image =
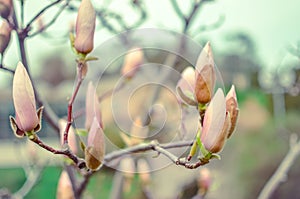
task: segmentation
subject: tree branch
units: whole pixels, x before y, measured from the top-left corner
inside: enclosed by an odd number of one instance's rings
[[[36,184],[40,177],[44,167],[34,166],[34,168],[31,168],[29,173],[28,174],[25,182],[21,188],[16,192],[12,195],[12,198],[17,199],[21,199],[25,197],[31,190]]]
[[[64,150],[58,150],[46,144],[35,134],[33,136],[29,136],[29,139],[41,147],[50,152],[54,154],[59,154],[64,155],[71,159],[76,165],[77,167],[81,169],[86,167],[85,162],[84,160],[78,157],[74,154],[68,149]]]
[[[53,25],[58,18],[64,10],[69,4],[70,0],[68,0],[57,12],[53,18],[44,26],[42,30],[39,30],[29,35],[28,34],[28,38],[34,37],[35,36],[49,28],[52,24]]]
[[[90,172],[88,173],[84,176],[84,180],[81,182],[76,191],[76,196],[77,194],[80,199],[83,193],[86,188],[86,187],[88,184],[91,177],[94,173],[95,172]]]
[[[145,143],[144,143],[127,148],[116,151],[114,151],[110,153],[105,155],[104,162],[104,164],[106,164],[116,159],[126,155],[134,153],[143,152],[151,150],[155,151],[160,152],[166,156],[166,152],[162,152],[162,149],[164,149],[178,148],[190,146],[193,144],[193,141],[181,141],[170,143],[162,144],[152,141],[153,142]],[[168,158],[171,159],[175,164],[175,160],[174,155],[167,154],[167,155],[171,156]],[[178,159],[177,157],[176,160]]]
[[[84,78],[83,79],[82,72],[82,68],[84,67],[84,63],[80,61],[78,61],[77,70],[77,82],[72,95],[68,103],[68,109],[67,120],[67,124],[64,132],[63,139],[64,142],[62,143],[67,146],[68,146],[68,136],[69,130],[72,124],[73,120],[72,112],[73,110],[73,104],[77,95]]]
[[[287,154],[275,172],[265,185],[261,191],[258,197],[258,199],[266,199],[271,197],[273,193],[278,187],[282,182],[286,180],[288,173],[291,167],[296,159],[300,154],[300,141],[297,141],[296,135],[292,135],[290,139],[290,148]]]
[[[41,15],[50,8],[59,3],[64,0],[57,0],[55,1],[50,4],[46,6],[35,15],[28,23],[29,24],[27,24],[25,29],[29,29],[32,23]]]
[[[8,72],[12,74],[14,74],[15,71],[4,66],[5,65],[0,64],[0,69],[1,69]]]

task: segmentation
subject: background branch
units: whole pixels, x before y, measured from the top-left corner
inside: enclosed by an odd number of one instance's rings
[[[287,154],[275,172],[272,176],[267,182],[261,191],[258,197],[258,199],[266,199],[271,197],[273,193],[278,187],[281,183],[287,180],[288,173],[291,167],[296,159],[300,154],[300,143],[299,139],[297,142],[297,137],[296,135],[292,135],[290,139],[290,148]]]
[[[14,74],[15,71],[1,64],[0,65],[0,69],[1,69],[8,72],[12,74]]]
[[[53,2],[46,6],[35,15],[27,24],[25,29],[29,29],[33,22],[38,18],[45,12],[49,9],[62,1],[64,0],[57,0]]]
[[[21,199],[25,197],[37,183],[43,171],[44,167],[37,166],[33,166],[35,167],[29,169],[31,170],[27,173],[26,180],[22,187],[16,192],[12,195],[12,198],[17,199]]]

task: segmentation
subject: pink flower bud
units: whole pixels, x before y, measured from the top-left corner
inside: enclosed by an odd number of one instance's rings
[[[36,21],[37,23],[38,32],[43,32],[44,31],[46,27],[44,21],[43,15],[40,15],[37,19]]]
[[[238,117],[238,114],[239,112],[237,98],[234,85],[232,85],[232,86],[226,97],[226,110],[229,112],[231,121],[231,126],[229,130],[228,139],[231,136],[235,129]]]
[[[195,95],[196,99],[199,103],[204,104],[208,103],[211,99],[213,95],[216,78],[216,74],[215,73],[213,56],[211,48],[210,43],[208,42],[203,49],[198,58],[196,66],[195,75],[196,80],[195,89]]]
[[[85,160],[88,168],[92,170],[97,170],[102,164],[104,159],[105,151],[105,146],[104,133],[96,117],[94,117],[93,122],[92,124],[88,135],[87,146],[85,149]]]
[[[29,77],[27,72],[25,68],[21,62],[19,62],[16,68],[13,80],[13,99],[15,110],[16,116],[16,120],[11,116],[11,125],[13,129],[17,136],[24,136],[25,132],[39,131],[40,127],[40,122],[42,109],[40,108],[36,113],[36,105],[34,93],[32,85]]]
[[[77,144],[75,131],[73,127],[71,126],[69,130],[68,137],[68,143],[70,148],[72,152],[76,154],[77,152]],[[68,122],[64,119],[60,119],[59,122],[60,135],[61,141],[61,145],[65,144],[64,143],[64,133],[67,123]]]
[[[129,192],[131,189],[132,181],[134,177],[135,169],[135,164],[133,158],[129,157],[124,157],[120,162],[120,169],[122,173],[124,178],[123,189],[124,192]]]
[[[208,168],[203,168],[199,170],[198,186],[200,195],[205,195],[208,191],[211,186],[212,182],[212,177],[210,172]]]
[[[126,133],[120,133],[121,137],[126,144],[128,146],[132,146],[137,145],[143,142],[146,137],[147,137],[149,129],[148,126],[143,127],[142,121],[140,117],[137,117],[132,125],[130,132],[130,137],[125,134]]]
[[[71,182],[67,172],[66,171],[62,171],[62,172],[59,179],[57,190],[56,198],[59,199],[73,199],[74,197],[74,195]]]
[[[77,51],[77,52],[81,53],[86,54],[90,53],[93,49],[94,35],[95,29],[96,13],[92,4],[90,0],[82,0],[82,1],[79,8],[76,23],[76,34],[74,46]]]
[[[94,118],[95,116],[102,129],[104,128],[103,126],[102,117],[100,109],[100,105],[98,100],[98,96],[97,96],[95,87],[94,87],[92,82],[89,82],[87,91],[86,96],[86,115],[85,128],[88,132],[90,129]]]
[[[139,159],[137,163],[137,171],[139,175],[139,177],[143,185],[147,185],[150,184],[151,180],[150,170],[149,163],[144,159]]]
[[[11,35],[11,30],[12,30],[7,21],[2,21],[2,23],[0,27],[0,54],[3,54],[7,47],[10,41]]]
[[[216,153],[222,150],[223,147],[228,134],[228,131],[230,127],[230,119],[228,115],[227,113],[226,115],[226,106],[224,94],[222,90],[218,89],[216,93],[208,106],[207,110],[206,110],[204,118],[202,131],[201,136],[201,140],[207,150],[213,153]]]
[[[143,51],[139,48],[132,48],[125,56],[123,65],[121,71],[122,76],[126,77],[127,79],[131,79],[136,73],[142,63],[143,63],[144,55]]]
[[[192,96],[194,99],[194,95],[195,83],[195,71],[193,67],[188,67],[183,70],[181,79],[178,81],[177,86],[178,87],[179,87],[186,96]]]
[[[12,0],[0,0],[0,16],[5,19],[7,19],[9,16],[12,9]]]

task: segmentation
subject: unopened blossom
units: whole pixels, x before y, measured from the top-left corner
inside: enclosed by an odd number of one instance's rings
[[[87,145],[85,149],[85,159],[87,167],[92,170],[96,170],[103,164],[105,152],[105,146],[104,133],[96,117],[94,117],[90,130],[88,134]]]
[[[121,71],[121,75],[128,79],[131,79],[135,75],[137,71],[143,63],[144,58],[144,54],[141,48],[133,48],[125,55],[123,65]]]
[[[98,100],[98,96],[97,96],[95,87],[94,87],[92,82],[89,82],[86,95],[86,113],[85,128],[88,132],[90,130],[94,117],[96,117],[96,118],[102,129],[103,129],[103,125],[101,113],[100,108],[100,104]]]
[[[149,163],[144,159],[139,159],[137,163],[137,171],[139,175],[139,177],[143,185],[147,185],[150,184],[151,180],[150,170]]]
[[[180,92],[181,92],[186,96],[181,96],[181,94],[179,93],[180,97],[181,97],[180,102],[184,102],[189,103],[186,101],[193,100],[194,100],[195,79],[195,71],[193,67],[188,67],[184,69],[182,73],[181,78],[178,82],[176,87],[178,92]],[[178,91],[178,88],[180,88],[180,91]],[[185,98],[188,97],[189,99]]]
[[[226,112],[226,104],[225,97],[223,91],[219,88],[212,99],[205,113],[202,130],[201,135],[201,140],[206,149],[207,150],[212,153],[216,153],[222,150],[223,147],[227,138],[229,129],[230,129],[230,118]]]
[[[42,112],[42,107],[37,112],[36,107],[36,103],[35,99],[34,92],[31,81],[25,68],[21,62],[19,62],[16,68],[13,80],[13,101],[15,110],[16,118],[10,117],[11,126],[16,136],[21,137],[25,135],[25,132],[35,132],[40,130],[41,124],[40,120]]]
[[[72,126],[69,128],[68,137],[68,144],[72,152],[76,154],[77,152],[77,144],[75,131],[73,127]],[[61,145],[65,144],[64,143],[64,133],[66,128],[67,122],[65,119],[60,119],[59,122],[59,129],[60,131]]]
[[[12,9],[12,0],[0,0],[0,16],[3,18],[7,19],[10,14],[10,13]]]
[[[229,138],[231,136],[235,129],[238,117],[239,112],[237,98],[235,90],[235,86],[233,84],[229,92],[227,93],[226,98],[226,110],[229,112],[231,121],[231,126],[229,130],[228,137]]]
[[[11,32],[12,30],[7,21],[2,21],[2,23],[0,27],[0,54],[3,54],[7,47],[10,41],[11,36]]]
[[[120,162],[120,166],[119,168],[122,173],[125,180],[123,185],[123,189],[125,192],[129,192],[131,188],[132,181],[134,177],[135,171],[136,170],[134,161],[132,157],[124,157]]]
[[[195,77],[196,81],[195,86],[195,97],[198,103],[205,104],[209,102],[213,96],[216,78],[216,75],[214,65],[214,61],[210,43],[208,42],[203,49],[200,54],[197,61],[195,69]]]
[[[59,199],[73,199],[75,198],[74,195],[71,182],[68,173],[64,170],[63,170],[60,176],[57,189],[56,198]]]
[[[130,136],[129,136],[124,133],[120,133],[121,137],[127,146],[133,146],[142,143],[147,136],[149,131],[148,126],[143,126],[142,121],[140,117],[137,117],[134,121],[131,127],[130,132]]]
[[[46,27],[45,28],[45,24],[44,20],[43,15],[40,15],[37,19],[36,21],[37,23],[38,32],[43,32],[44,31]]]
[[[90,0],[82,0],[80,5],[79,8],[76,23],[76,34],[74,46],[77,52],[84,54],[86,54],[90,53],[93,49],[94,35],[95,29],[96,13],[94,8]]]
[[[200,195],[205,195],[207,193],[211,186],[212,182],[212,177],[211,173],[209,169],[204,167],[205,168],[201,168],[199,172],[199,176],[197,180],[198,182],[198,186]]]

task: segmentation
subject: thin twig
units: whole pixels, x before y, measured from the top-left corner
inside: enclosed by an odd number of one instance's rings
[[[81,182],[76,191],[76,196],[77,194],[80,198],[81,197],[83,193],[86,188],[86,187],[88,184],[90,179],[94,172],[90,172],[88,173],[84,176],[84,180]]]
[[[21,13],[21,27],[23,27],[24,23],[24,0],[22,0],[20,1]]]
[[[78,168],[85,168],[85,164],[84,160],[81,159],[74,154],[68,149],[64,150],[58,150],[46,144],[35,134],[34,133],[33,137],[30,137],[30,140],[37,144],[41,147],[50,152],[54,154],[59,154],[67,156],[69,158],[75,163]]]
[[[83,63],[79,61],[78,63],[77,70],[78,71],[77,76],[77,82],[75,88],[71,97],[68,103],[67,123],[64,133],[63,138],[63,142],[65,146],[68,146],[68,136],[69,130],[71,126],[73,121],[72,114],[73,108],[73,104],[77,95],[84,78],[83,79],[82,73]]]
[[[1,69],[8,72],[12,74],[14,74],[15,71],[6,67],[5,66],[1,64],[0,66],[0,70]]]
[[[34,168],[31,168],[29,173],[28,174],[25,182],[19,190],[12,195],[12,198],[17,199],[21,199],[25,197],[31,190],[36,184],[38,181],[41,175],[44,168],[45,167],[34,166]]]
[[[104,164],[106,164],[116,159],[126,155],[134,153],[143,152],[151,150],[157,151],[155,150],[155,146],[158,146],[163,149],[179,148],[184,147],[191,146],[193,142],[194,141],[179,141],[177,142],[163,144],[159,144],[155,142],[145,143],[144,143],[134,146],[116,151],[114,151],[110,153],[105,155],[104,162]]]
[[[35,15],[28,23],[29,24],[27,24],[25,29],[29,29],[32,23],[41,15],[50,8],[59,3],[64,0],[57,0],[55,1],[50,4],[46,6]]]
[[[296,159],[300,154],[300,141],[297,141],[299,142],[290,145],[290,148],[287,154],[275,172],[265,185],[261,191],[258,197],[258,199],[267,199],[271,197],[274,192],[282,182],[286,180],[287,178],[288,173],[291,167]]]
[[[181,10],[177,2],[177,0],[171,0],[171,5],[172,5],[174,10],[178,16],[179,18],[184,19],[186,18],[182,11]]]
[[[188,28],[189,28],[192,21],[195,15],[199,9],[203,4],[204,1],[195,1],[192,9],[190,13],[185,19],[185,24],[183,33],[184,32],[185,34],[188,30]]]
[[[43,27],[42,31],[40,30],[37,31],[29,35],[28,34],[28,38],[31,38],[41,33],[42,32],[44,32],[46,30],[55,23],[55,22],[64,10],[69,4],[70,2],[70,0],[68,0],[57,12],[51,20],[44,26]]]

